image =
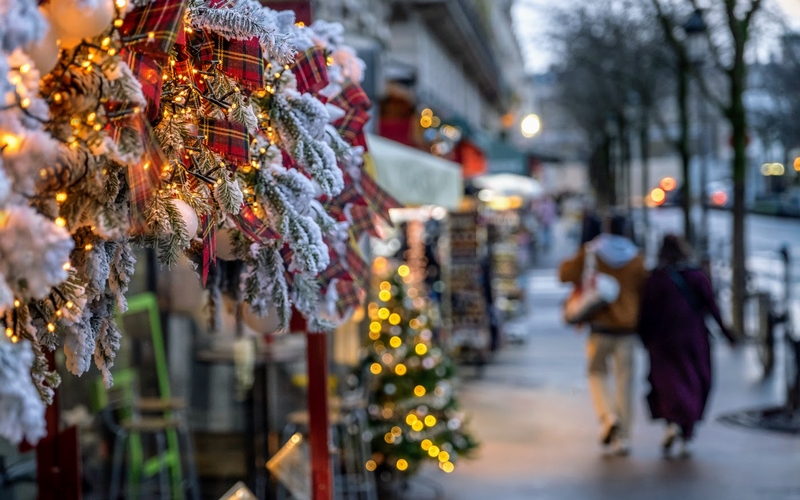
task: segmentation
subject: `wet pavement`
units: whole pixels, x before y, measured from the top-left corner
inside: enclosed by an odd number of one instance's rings
[[[478,379],[466,368],[460,397],[463,409],[471,416],[471,427],[482,444],[473,460],[461,460],[451,475],[430,469],[414,486],[407,498],[434,498],[430,484],[441,485],[441,499],[452,500],[608,499],[615,500],[800,499],[800,437],[728,426],[715,421],[720,415],[748,408],[776,405],[783,401],[781,376],[763,382],[754,352],[750,346],[733,351],[722,342],[714,342],[715,387],[705,421],[699,427],[690,459],[662,459],[659,446],[662,435],[661,423],[650,421],[644,405],[646,362],[642,348],[637,350],[637,405],[630,457],[603,457],[598,442],[598,428],[588,397],[583,350],[586,335],[564,326],[560,320],[560,304],[568,289],[555,282],[554,259],[542,261],[540,269],[529,272],[525,279],[530,311],[520,325],[528,334],[525,344],[506,346]],[[555,252],[563,256],[564,247]]]

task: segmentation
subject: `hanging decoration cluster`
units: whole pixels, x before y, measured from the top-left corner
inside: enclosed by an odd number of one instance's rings
[[[294,311],[304,317],[311,329],[326,331],[359,303],[368,269],[351,242],[373,232],[374,215],[388,218],[388,210],[400,205],[379,188],[363,168],[364,134],[370,103],[359,84],[364,65],[343,42],[342,26],[319,21],[308,27],[295,22],[294,13],[271,11],[254,0],[63,0],[39,3],[34,0],[0,0],[0,91],[4,100],[0,113],[0,318],[4,332],[0,345],[0,435],[15,441],[35,442],[45,434],[43,412],[60,380],[44,356],[62,344],[69,371],[80,376],[94,363],[111,385],[110,371],[121,338],[113,314],[126,309],[125,294],[134,266],[133,245],[152,247],[164,265],[175,264],[182,254],[191,257],[209,294],[212,310],[224,289],[246,304],[251,315],[277,314],[278,325],[285,327]],[[220,259],[238,261],[236,266],[221,265]]]
[[[380,480],[403,479],[415,474],[426,461],[435,462],[445,473],[452,473],[459,456],[468,456],[478,445],[467,428],[463,414],[458,409],[454,383],[455,363],[436,343],[431,320],[433,309],[423,281],[416,279],[409,264],[392,267],[383,257],[375,260],[377,276],[375,301],[368,304],[369,333],[362,351],[361,373],[366,375],[369,386],[369,415],[370,429],[366,438],[370,441],[373,455],[364,465],[368,471],[375,471]]]

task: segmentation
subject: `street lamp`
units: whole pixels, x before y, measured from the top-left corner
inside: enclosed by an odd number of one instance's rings
[[[686,35],[687,47],[687,54],[691,63],[701,67],[705,59],[707,48],[707,39],[706,35],[707,27],[704,20],[702,10],[698,8],[694,10],[693,14],[689,18],[683,25],[683,29]]]
[[[535,114],[527,114],[522,121],[520,127],[522,135],[527,138],[531,138],[535,136],[541,129],[541,122],[539,117]]]
[[[708,119],[706,105],[698,89],[696,93],[697,106],[701,125],[701,150],[697,152],[701,160],[700,171],[700,198],[702,215],[701,224],[702,229],[699,236],[700,249],[703,260],[708,258],[709,231],[707,190],[708,182],[708,147],[707,128]],[[697,8],[682,26],[686,36],[686,48],[689,61],[695,69],[698,78],[702,78],[701,72],[704,65],[708,50],[707,27],[703,17],[703,11]]]

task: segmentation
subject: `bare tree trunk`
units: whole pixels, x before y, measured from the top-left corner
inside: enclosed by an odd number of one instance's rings
[[[643,232],[643,248],[646,254],[648,244],[649,228],[649,213],[646,201],[650,184],[649,160],[650,156],[649,131],[649,118],[648,113],[644,110],[640,132],[641,171],[642,212]]]
[[[744,333],[744,306],[746,290],[746,251],[745,218],[746,212],[745,187],[747,160],[746,152],[747,142],[747,133],[746,112],[743,101],[743,95],[746,77],[743,50],[738,54],[731,76],[731,90],[730,121],[732,128],[732,139],[734,151],[733,166],[734,194],[733,221],[733,242],[732,265],[733,269],[732,312],[734,330],[740,335]]]
[[[689,64],[685,59],[681,58],[678,70],[678,100],[680,129],[679,148],[679,153],[681,160],[682,174],[683,180],[681,193],[684,224],[684,235],[688,242],[694,243],[694,233],[692,225],[692,218],[691,209],[692,205],[691,192],[691,178],[690,163],[691,159],[689,147],[690,138],[689,137],[690,132],[688,91],[689,89],[689,73],[690,69]]]
[[[605,137],[602,142],[596,148],[592,154],[589,161],[589,169],[590,181],[595,191],[596,195],[597,208],[603,212],[616,203],[616,186],[615,177],[611,163],[611,156],[612,142],[609,137]]]

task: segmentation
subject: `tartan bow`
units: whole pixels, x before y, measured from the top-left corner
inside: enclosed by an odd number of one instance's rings
[[[253,241],[262,245],[267,245],[269,240],[278,239],[280,236],[258,217],[249,205],[243,204],[239,213],[233,217],[233,221],[239,230],[246,235]]]
[[[246,164],[250,162],[250,137],[244,125],[236,122],[205,118],[201,118],[199,123],[200,133],[204,138],[203,140],[207,146],[230,162],[237,164]]]
[[[126,15],[120,30],[123,40],[132,51],[149,53],[154,57],[160,59],[166,59],[178,37],[183,32],[182,23],[187,0],[161,0],[147,3],[134,9]]]
[[[316,94],[329,84],[329,79],[327,67],[327,58],[325,50],[319,47],[313,47],[303,52],[297,59],[292,69],[297,81],[297,88],[298,92]]]
[[[167,163],[149,125],[142,114],[136,114],[132,119],[132,125],[143,139],[144,152],[140,163],[128,166],[128,183],[130,191],[131,215],[132,233],[143,233],[147,229],[144,217],[144,212],[149,201],[161,182],[161,174]]]

